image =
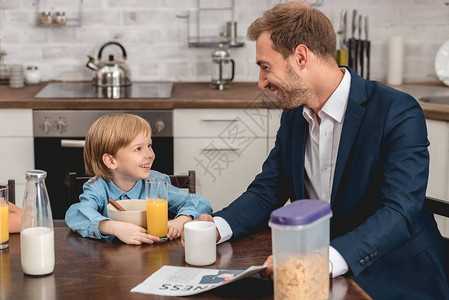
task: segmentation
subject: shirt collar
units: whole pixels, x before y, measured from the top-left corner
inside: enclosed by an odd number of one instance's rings
[[[351,76],[349,71],[343,68],[344,72],[343,78],[337,88],[329,98],[321,110],[321,111],[325,113],[331,117],[338,122],[341,123],[344,117],[350,90]]]
[[[343,78],[338,86],[326,102],[320,111],[326,114],[331,117],[338,122],[341,123],[345,114],[347,104],[349,95],[351,80],[351,76],[349,71],[344,68],[341,68],[344,72]],[[303,115],[309,123],[314,119],[313,117],[314,113],[309,107],[304,106],[303,111]]]
[[[110,196],[116,200],[120,199],[139,199],[140,195],[141,195],[141,191],[144,186],[143,184],[144,180],[138,180],[131,190],[127,192],[122,191],[122,190],[115,185],[112,180],[106,182],[110,192]]]

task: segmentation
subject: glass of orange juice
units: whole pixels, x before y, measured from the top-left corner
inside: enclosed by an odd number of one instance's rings
[[[8,248],[9,244],[9,220],[8,197],[8,187],[5,185],[0,185],[0,249],[4,249]]]
[[[147,233],[154,236],[161,237],[166,237],[168,230],[168,183],[167,179],[163,178],[149,178],[146,182],[146,193],[147,215]]]

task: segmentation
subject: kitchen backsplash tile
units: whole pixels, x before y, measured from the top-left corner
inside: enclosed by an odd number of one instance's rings
[[[118,23],[122,23],[123,11],[107,11],[104,9],[97,8],[90,11],[83,11],[81,15],[82,19],[83,26],[90,27],[116,26]]]
[[[193,36],[197,29],[195,21],[197,0],[82,0],[81,26],[44,27],[39,25],[39,10],[65,11],[69,18],[76,17],[80,1],[54,0],[0,0],[0,37],[3,49],[7,52],[4,63],[11,64],[37,65],[42,73],[42,80],[60,79],[67,80],[86,80],[91,78],[91,72],[85,66],[88,54],[96,58],[100,46],[111,39],[123,44],[128,54],[128,63],[132,71],[133,80],[210,81],[211,55],[213,49],[187,48],[187,20],[176,17],[190,12],[190,31]],[[324,0],[324,4],[319,7],[331,20],[337,30],[339,25],[340,11],[345,8],[348,12],[348,26],[351,21],[352,9],[357,9],[359,14],[369,16],[371,48],[371,78],[386,81],[388,39],[390,35],[402,35],[404,39],[404,82],[426,81],[438,82],[433,66],[435,56],[439,48],[449,37],[449,7],[446,0],[380,0],[376,1],[356,0]],[[246,30],[250,23],[265,10],[282,1],[278,0],[235,0],[235,15],[238,39],[245,42],[244,48],[231,48],[231,54],[236,63],[235,81],[257,81],[258,69],[255,63],[255,43],[245,40]],[[202,36],[216,36],[225,31],[226,22],[233,18],[229,11],[202,13],[200,31]],[[199,0],[202,7],[228,7],[232,0]],[[117,58],[121,58],[121,50],[109,47],[103,54],[105,60],[110,53]]]

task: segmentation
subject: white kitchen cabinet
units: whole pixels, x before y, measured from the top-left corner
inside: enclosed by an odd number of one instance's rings
[[[449,202],[448,196],[449,194],[449,186],[448,182],[449,176],[449,162],[448,158],[449,150],[449,122],[433,120],[427,119],[428,138],[430,142],[429,150],[430,156],[429,177],[429,181],[426,196],[434,197],[438,199],[444,200]],[[449,237],[449,222],[446,217],[439,216],[435,216],[439,229],[443,236]]]
[[[267,137],[267,109],[180,109],[174,111],[174,137],[214,137],[221,138],[227,136],[236,138],[247,137]]]
[[[427,191],[427,195],[433,197],[444,200],[448,200],[448,166],[449,136],[449,123],[444,121],[440,121],[427,119],[426,121],[428,132],[428,138],[430,142],[429,151],[430,155],[429,180]]]
[[[21,207],[22,205],[22,198],[24,193],[25,183],[25,174],[26,170],[34,168],[34,149],[33,140],[32,117],[32,109],[0,109],[0,182],[5,185],[9,179],[15,179],[16,187],[15,186],[16,204]]]
[[[180,109],[174,111],[174,174],[180,174],[185,173],[189,170],[196,170],[197,180],[197,192],[210,202],[214,211],[219,210],[226,206],[242,193],[243,193],[254,178],[261,171],[261,167],[267,155],[268,118],[266,109]]]
[[[230,149],[221,139],[213,138],[176,138],[174,145],[174,151],[175,155],[174,166],[175,174],[179,174],[186,173],[187,170],[196,170],[197,182],[197,193],[210,202],[214,211],[219,210],[226,206],[244,192],[253,179],[261,170],[262,163],[266,157],[266,152],[260,150],[265,148],[266,140],[262,138],[257,138],[252,141],[244,151],[240,152]]]

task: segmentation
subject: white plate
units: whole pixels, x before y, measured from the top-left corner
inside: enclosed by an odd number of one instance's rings
[[[435,58],[434,67],[435,67],[435,71],[438,77],[444,84],[449,86],[449,40],[447,40],[439,49]]]

